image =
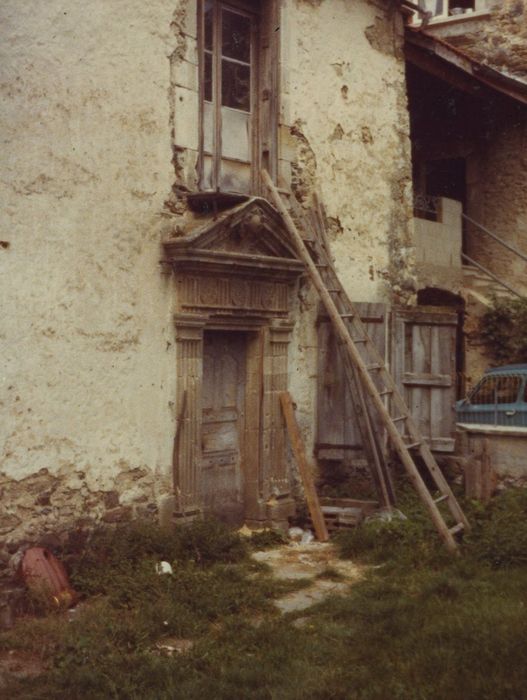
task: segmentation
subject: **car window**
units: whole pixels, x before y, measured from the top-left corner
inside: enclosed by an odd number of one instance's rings
[[[501,404],[514,403],[517,401],[521,380],[520,376],[502,376],[498,377],[489,377],[485,378],[470,397],[471,404]]]

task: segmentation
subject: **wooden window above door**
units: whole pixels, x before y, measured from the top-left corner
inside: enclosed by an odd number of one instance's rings
[[[262,166],[269,168],[273,166],[269,161],[269,143],[274,142],[275,119],[269,114],[276,109],[276,74],[278,41],[271,31],[276,4],[275,0],[247,1],[201,0],[199,7],[200,115],[199,191],[256,194],[259,189],[259,171]]]

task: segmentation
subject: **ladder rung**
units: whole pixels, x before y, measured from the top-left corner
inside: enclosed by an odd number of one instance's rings
[[[408,450],[413,449],[417,447],[421,446],[422,442],[421,441],[417,441],[417,442],[406,444],[405,445]]]
[[[464,525],[461,521],[460,523],[457,523],[456,525],[449,529],[450,534],[455,534],[463,530],[465,526]]]
[[[324,263],[318,263],[317,262],[316,267],[321,268],[327,268],[328,266],[328,264]]]
[[[340,316],[342,318],[354,318],[355,316],[355,314],[353,313],[341,313]]]
[[[379,391],[379,396],[383,396],[393,394],[393,390],[391,389],[387,389],[380,392]]]
[[[408,417],[406,414],[404,415],[402,415],[395,418],[391,418],[393,423],[403,421],[407,419]]]
[[[342,289],[338,288],[327,288],[327,291],[331,293],[342,293]]]
[[[434,503],[438,504],[448,499],[449,498],[449,494],[444,494],[434,500]]]
[[[383,369],[381,364],[372,364],[366,366],[367,371],[371,371]]]
[[[366,343],[368,342],[367,339],[363,338],[356,338],[358,339],[352,338],[352,340],[355,344],[360,343]]]

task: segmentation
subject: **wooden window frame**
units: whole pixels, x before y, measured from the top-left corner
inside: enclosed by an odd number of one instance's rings
[[[255,18],[253,25],[251,64],[251,163],[250,194],[265,195],[261,180],[260,171],[265,167],[276,183],[278,169],[278,136],[279,104],[280,0],[261,0],[253,2],[240,0],[214,0],[217,13],[221,7],[250,15]],[[215,119],[215,143],[213,147],[213,160],[212,187],[205,189],[204,184],[205,135],[204,130],[205,79],[204,10],[205,0],[198,0],[198,55],[199,97],[199,154],[197,168],[199,191],[218,191],[221,159],[221,115]],[[217,64],[213,72],[217,93],[219,95],[221,70]],[[222,109],[217,99],[215,108],[216,114]],[[216,21],[216,32],[220,31]]]
[[[431,20],[433,22],[441,22],[451,20],[455,20],[468,19],[476,13],[478,14],[488,12],[488,4],[487,0],[473,0],[473,7],[470,12],[466,12],[458,15],[454,15],[450,14],[451,8],[456,7],[456,0],[443,0],[443,9],[441,13],[433,13]],[[420,23],[422,18],[420,14],[416,12],[413,19],[413,23]],[[427,9],[424,1],[420,1],[419,4],[423,10]]]
[[[212,0],[214,9],[213,24],[212,72],[213,76],[213,140],[212,153],[205,153],[204,113],[205,95],[205,65],[204,10],[205,0],[198,2],[198,41],[199,83],[199,161],[198,165],[199,189],[203,191],[220,191],[221,164],[223,160],[233,162],[248,163],[251,170],[250,190],[254,193],[258,189],[259,155],[259,111],[258,107],[259,83],[259,35],[260,13],[248,4],[237,0]],[[221,74],[221,28],[220,15],[223,9],[230,10],[238,14],[252,18],[250,45],[250,65],[251,75],[250,98],[250,161],[241,161],[235,158],[222,156]],[[204,174],[204,155],[212,155],[212,187],[207,189],[203,186]]]

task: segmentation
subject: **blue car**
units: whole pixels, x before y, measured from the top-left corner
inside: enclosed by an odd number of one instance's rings
[[[456,403],[457,422],[464,424],[485,424],[489,425],[527,428],[527,364],[518,364],[505,366],[488,370],[466,398]]]

